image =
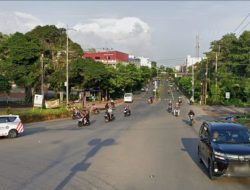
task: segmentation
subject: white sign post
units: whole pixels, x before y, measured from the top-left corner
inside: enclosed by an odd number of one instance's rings
[[[230,99],[230,92],[226,92],[225,94],[225,98],[228,99]]]
[[[43,105],[43,95],[35,94],[34,101],[34,105],[32,106],[37,107],[42,107]]]

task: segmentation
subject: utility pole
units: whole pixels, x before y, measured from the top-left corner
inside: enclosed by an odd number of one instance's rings
[[[196,38],[196,56],[198,59],[199,55],[199,50],[200,46],[199,41],[199,35],[197,35]]]
[[[194,64],[192,64],[192,99],[191,97],[193,103],[194,101]]]
[[[216,51],[216,58],[215,62],[216,60],[215,64],[215,68],[216,80],[216,85],[215,83],[216,87],[216,94],[217,92],[217,84],[218,86],[217,81],[217,72],[218,58],[218,53]]]
[[[43,59],[44,55],[42,53],[41,55],[41,59],[40,57],[41,61],[41,95],[44,95],[44,66]]]
[[[192,100],[194,103],[194,64],[196,63],[193,63],[192,66]],[[199,35],[197,35],[196,38],[196,57],[198,60],[199,56],[199,47],[200,49],[199,40]]]
[[[206,106],[207,92],[207,83],[208,69],[208,58],[206,61],[206,65],[205,78],[205,83],[204,96],[204,103]]]
[[[69,82],[68,77],[69,79],[68,72],[68,32],[67,34],[68,30],[68,26],[67,25],[66,32],[66,39],[67,37],[66,42],[66,104],[68,107],[69,99],[69,89],[68,86],[69,88],[68,80]]]

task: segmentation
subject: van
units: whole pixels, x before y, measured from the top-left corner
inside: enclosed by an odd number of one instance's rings
[[[124,96],[124,102],[128,102],[132,103],[133,101],[133,94],[131,93],[125,93]]]

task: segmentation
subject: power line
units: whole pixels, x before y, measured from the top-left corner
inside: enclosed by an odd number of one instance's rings
[[[238,33],[239,34],[250,24],[250,20]]]
[[[245,21],[250,15],[250,13],[248,13],[245,17],[236,28],[234,31],[234,34],[236,32]]]

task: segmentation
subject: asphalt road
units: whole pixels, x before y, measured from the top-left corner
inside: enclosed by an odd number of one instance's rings
[[[236,190],[250,189],[250,178],[220,178],[215,181],[210,181],[204,168],[198,161],[196,152],[197,148],[197,133],[200,122],[207,116],[198,114],[198,121],[193,128],[187,125],[187,113],[190,108],[184,100],[181,110],[181,116],[176,118],[166,112],[167,99],[180,96],[178,92],[168,95],[166,87],[162,87],[161,100],[151,105],[146,103],[148,95],[138,96],[131,106],[132,116],[123,118],[122,107],[118,107],[115,111],[116,120],[110,123],[104,123],[103,113],[91,117],[92,125],[81,129],[77,127],[77,121],[71,120],[60,120],[26,125],[26,132],[17,139],[0,138],[0,190],[6,190],[85,190],[158,190],[191,190],[196,189],[209,190],[213,189],[224,190]]]

